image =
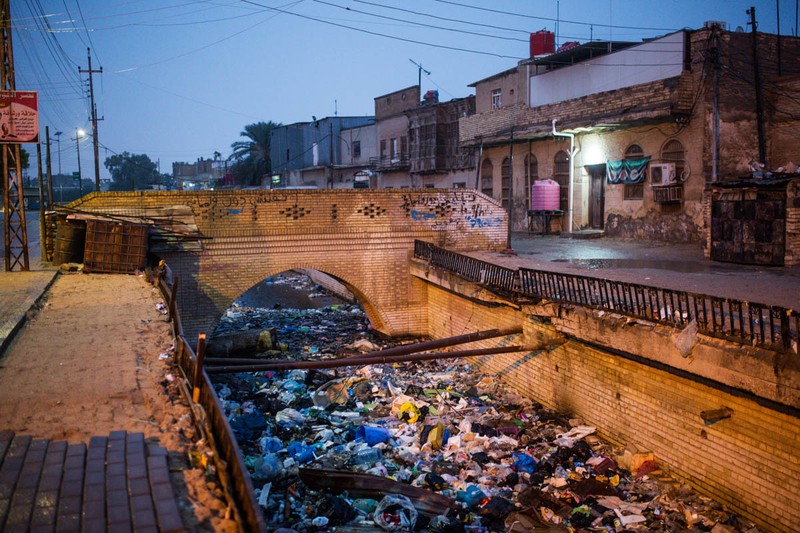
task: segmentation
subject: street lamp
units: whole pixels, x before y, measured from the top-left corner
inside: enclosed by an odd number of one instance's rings
[[[79,191],[80,198],[83,196],[82,191],[82,182],[81,165],[79,144],[81,137],[85,137],[86,133],[83,129],[76,128],[76,137],[72,140],[76,140],[77,159],[78,167]]]
[[[61,167],[61,159],[60,154],[61,156],[60,143],[60,137],[64,132],[58,131],[53,134],[56,138],[58,145],[58,162],[59,188],[60,197],[58,201],[63,202],[63,179]]]

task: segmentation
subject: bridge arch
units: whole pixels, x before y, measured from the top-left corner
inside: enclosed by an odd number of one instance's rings
[[[384,335],[427,335],[427,292],[423,283],[409,272],[416,238],[456,251],[501,251],[507,247],[508,227],[507,214],[497,201],[477,191],[462,189],[395,189],[319,190],[140,191],[92,193],[66,206],[66,210],[77,210],[84,216],[103,216],[151,225],[150,252],[166,260],[179,282],[177,301],[187,339],[196,338],[200,332],[210,332],[224,312],[243,291],[272,274],[302,267],[326,272],[344,281],[358,296],[375,328]]]
[[[264,276],[256,271],[253,275],[256,280],[236,296],[228,303],[228,307],[246,292],[268,278],[273,277],[284,272],[301,269],[314,270],[330,276],[343,284],[357,298],[373,328],[379,331],[390,331],[391,325],[387,316],[380,304],[376,304],[377,297],[362,289],[359,283],[351,281],[352,274],[339,272],[340,269],[327,267],[324,268],[316,264],[304,264],[295,264],[287,268],[276,267],[265,271]],[[222,316],[222,312],[216,321],[217,324]],[[249,280],[243,280],[246,285]]]

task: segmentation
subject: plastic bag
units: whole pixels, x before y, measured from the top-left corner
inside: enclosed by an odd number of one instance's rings
[[[373,521],[382,528],[388,531],[408,531],[413,530],[417,520],[418,514],[411,501],[408,497],[401,495],[386,495],[377,506],[373,514]]]

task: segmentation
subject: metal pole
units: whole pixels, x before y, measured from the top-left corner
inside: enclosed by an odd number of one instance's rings
[[[60,136],[64,133],[60,131],[57,131],[53,134],[56,138],[58,146],[58,164],[59,186],[59,202],[63,204],[63,177],[61,165],[61,157],[60,140]]]
[[[208,374],[221,373],[255,372],[269,370],[275,371],[280,370],[336,368],[352,366],[362,366],[376,364],[423,361],[488,355],[518,352],[526,352],[540,350],[545,346],[507,346],[491,348],[437,353],[412,354],[393,357],[378,357],[354,359],[349,358],[313,361],[304,361],[284,360],[261,364],[251,365],[217,366],[210,366],[205,369]],[[211,358],[206,361],[211,363]]]
[[[760,74],[758,58],[758,47],[757,24],[755,16],[755,8],[752,7],[746,11],[751,17],[751,28],[753,56],[754,81],[756,101],[756,113],[758,141],[759,155],[759,162],[765,165],[765,169],[768,165],[766,154],[766,148],[764,128],[764,117]]]
[[[82,191],[82,182],[81,161],[80,156],[79,143],[80,137],[78,128],[76,131],[76,136],[75,141],[76,139],[77,161],[78,170],[79,188],[79,196],[81,197],[83,196]]]
[[[91,114],[92,131],[94,155],[95,179],[95,190],[99,192],[100,190],[99,152],[98,143],[98,121],[93,89],[93,73],[103,73],[102,67],[98,70],[92,70],[91,53],[90,48],[87,48],[88,64],[88,70],[81,70],[79,67],[79,73],[88,73],[89,75]]]
[[[48,209],[52,209],[53,205],[52,176],[52,172],[51,149],[50,151],[51,142],[49,132],[49,126],[46,126],[45,130],[46,134],[46,157],[47,179],[47,205]]]
[[[37,166],[38,172],[39,194],[39,235],[40,257],[40,261],[44,259],[46,254],[44,253],[43,246],[43,240],[45,227],[44,214],[45,210],[44,207],[44,195],[43,191],[44,185],[44,179],[42,167],[42,158],[41,143],[37,143]]]

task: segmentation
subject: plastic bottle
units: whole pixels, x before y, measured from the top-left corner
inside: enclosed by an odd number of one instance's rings
[[[352,458],[352,463],[358,465],[373,465],[382,459],[382,450],[375,448],[366,448],[357,452]]]

